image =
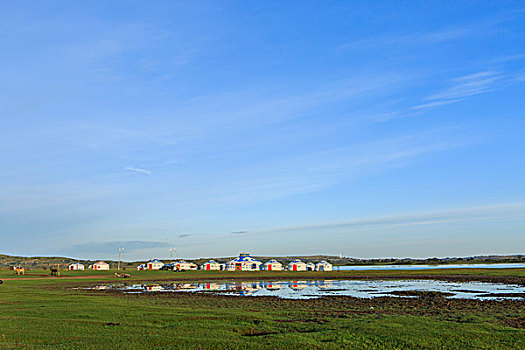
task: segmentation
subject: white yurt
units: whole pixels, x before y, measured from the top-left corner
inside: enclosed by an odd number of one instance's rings
[[[187,271],[195,269],[196,264],[189,263],[183,260],[180,260],[174,263],[173,262],[174,270],[183,271]]]
[[[306,265],[306,270],[309,271],[315,271],[316,267],[316,265],[314,263],[310,262],[309,261]]]
[[[165,264],[159,260],[158,259],[154,259],[150,261],[146,264],[148,270],[158,270],[162,268]]]
[[[85,266],[83,264],[76,262],[77,263],[73,263],[68,266],[68,270],[85,270]]]
[[[227,264],[227,271],[260,271],[262,264],[262,262],[252,257],[247,253],[241,253],[238,258],[230,260]]]
[[[329,262],[323,260],[323,261],[318,262],[315,266],[315,270],[318,271],[332,271],[333,267]]]
[[[221,265],[217,262],[213,260],[212,260],[205,262],[201,267],[202,270],[221,270]]]
[[[307,267],[307,266],[305,263],[298,259],[294,260],[287,265],[287,270],[290,271],[306,271]]]
[[[109,264],[103,261],[99,261],[92,265],[92,269],[95,270],[109,270]]]
[[[143,270],[147,269],[147,268],[146,264],[141,264],[137,266],[137,270]]]
[[[263,266],[263,270],[270,271],[280,271],[283,269],[282,264],[278,261],[274,259],[267,261]]]

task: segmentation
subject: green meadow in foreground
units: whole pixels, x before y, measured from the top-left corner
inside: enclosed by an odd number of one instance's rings
[[[114,292],[94,291],[76,288],[115,281],[113,272],[64,272],[66,276],[59,279],[45,279],[46,271],[29,271],[28,275],[19,278],[11,271],[2,270],[0,276],[5,281],[0,286],[0,348],[5,349],[211,349],[480,349],[525,349],[525,301],[500,301],[450,300],[437,293],[424,293],[418,298],[394,298],[386,297],[367,300],[345,297],[337,297],[309,300],[285,300],[268,297],[233,297],[188,293],[154,293],[146,295],[127,295]],[[223,279],[284,278],[344,277],[349,278],[438,278],[458,280],[487,280],[525,284],[525,269],[458,269],[452,270],[369,272],[362,271],[323,273],[307,272],[303,273],[271,272],[266,273],[212,272],[130,271],[133,278],[120,281]]]

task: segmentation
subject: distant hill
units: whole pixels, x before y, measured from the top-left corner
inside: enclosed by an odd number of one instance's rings
[[[295,259],[300,259],[306,262],[316,262],[321,260],[325,260],[335,265],[397,265],[430,264],[447,264],[470,263],[525,263],[525,255],[497,255],[462,257],[438,258],[417,259],[407,258],[392,258],[362,259],[325,255],[312,255],[308,256],[253,256],[259,260],[266,261],[272,259],[276,259],[285,264]],[[62,269],[74,262],[79,262],[83,264],[87,267],[99,260],[87,260],[64,257],[40,257],[42,256],[30,257],[0,255],[0,268],[9,268],[9,266],[22,265],[29,269],[45,269],[59,265]],[[227,262],[234,257],[220,257],[213,258],[185,259],[199,265],[211,259],[221,262]],[[122,268],[134,268],[145,261],[123,262],[120,263]],[[113,268],[117,267],[118,262],[114,260],[105,260]],[[169,259],[163,259],[164,262],[169,262]]]

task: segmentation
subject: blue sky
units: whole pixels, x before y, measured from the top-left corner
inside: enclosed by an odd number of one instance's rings
[[[357,257],[417,257],[525,253],[525,7],[521,1],[473,1],[459,2],[397,1],[359,2],[337,1],[128,1],[122,2],[0,1],[0,81],[0,217],[1,253],[24,255],[63,255],[85,258],[116,258],[118,246],[124,247],[126,260],[169,257],[169,247],[174,244],[180,257],[230,256],[245,250],[257,255],[336,254]]]

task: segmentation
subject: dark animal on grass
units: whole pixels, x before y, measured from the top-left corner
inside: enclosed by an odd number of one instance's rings
[[[115,273],[115,277],[120,278],[128,278],[132,276],[129,274],[125,274]]]

